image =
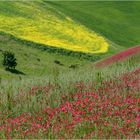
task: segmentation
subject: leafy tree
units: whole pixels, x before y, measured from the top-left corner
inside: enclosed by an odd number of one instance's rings
[[[3,52],[3,65],[6,69],[10,70],[11,69],[15,69],[15,68],[17,65],[16,59],[14,53],[8,51],[4,51],[6,52]]]

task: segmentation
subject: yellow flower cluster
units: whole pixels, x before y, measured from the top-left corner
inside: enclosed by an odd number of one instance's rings
[[[31,3],[31,5],[27,4],[22,5],[23,3],[18,2],[14,4],[17,5],[15,6],[22,8],[22,10],[30,9],[30,15],[32,11],[34,14],[32,18],[29,18],[21,16],[17,16],[11,17],[10,15],[8,16],[2,15],[0,12],[0,31],[2,31],[7,32],[16,36],[20,38],[40,43],[47,45],[53,46],[70,50],[88,53],[104,53],[108,51],[109,44],[108,43],[103,37],[90,30],[84,26],[75,22],[69,17],[67,17],[63,15],[63,17],[57,16],[56,12],[55,14],[50,10],[44,10],[40,8],[36,5]]]

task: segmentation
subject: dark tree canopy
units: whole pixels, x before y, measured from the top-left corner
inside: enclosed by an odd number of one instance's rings
[[[8,51],[4,51],[6,52],[3,52],[3,66],[7,69],[15,69],[15,68],[17,65],[16,59],[14,53]]]

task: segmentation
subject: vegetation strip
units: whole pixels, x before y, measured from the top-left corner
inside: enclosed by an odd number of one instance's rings
[[[79,52],[76,52],[60,48],[57,48],[53,46],[47,46],[43,44],[37,43],[30,41],[25,40],[20,38],[18,38],[10,34],[4,33],[5,32],[0,32],[0,35],[3,35],[8,36],[12,39],[18,42],[19,43],[24,44],[30,47],[39,49],[43,51],[46,51],[50,53],[56,53],[67,56],[71,56],[80,58],[95,62],[97,60],[101,59],[102,56],[107,54],[91,54]]]
[[[133,47],[124,51],[121,52],[114,55],[113,56],[101,61],[95,65],[98,66],[100,67],[101,66],[106,66],[117,62],[125,59],[131,56],[132,55],[133,55],[140,52],[140,46],[135,46],[137,47]]]

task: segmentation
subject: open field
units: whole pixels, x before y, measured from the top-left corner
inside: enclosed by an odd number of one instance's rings
[[[133,56],[122,62],[114,64],[113,65],[100,70],[89,69],[94,71],[94,73],[88,73],[89,71],[85,72],[82,78],[79,71],[77,77],[75,73],[64,75],[58,75],[54,82],[52,78],[49,80],[44,77],[37,81],[37,79],[34,81],[20,81],[20,86],[17,81],[12,82],[5,87],[4,80],[1,84],[1,112],[3,112],[1,115],[1,125],[0,129],[1,133],[0,137],[3,138],[63,138],[139,138],[140,117],[138,113],[139,111],[139,98],[140,86],[139,78],[140,70],[139,72],[140,61],[139,63],[140,54],[136,54],[138,55]],[[73,74],[73,79],[68,77]],[[87,79],[85,79],[87,73]]]
[[[36,1],[0,1],[0,139],[140,139],[140,47],[140,2],[136,1],[110,1],[106,2],[88,1],[50,1],[38,0]]]
[[[57,69],[62,72],[70,71],[73,69],[69,67],[72,65],[76,65],[79,68],[89,64],[93,62],[89,60],[88,59],[88,54],[87,56],[85,55],[74,54],[72,55],[66,54],[68,52],[63,52],[65,53],[64,55],[60,55],[62,54],[56,51],[58,51],[57,49],[54,53],[52,50],[48,50],[44,51],[44,48],[40,48],[39,49],[40,45],[30,43],[25,41],[25,42],[20,41],[22,40],[16,40],[16,38],[14,38],[8,35],[1,33],[0,36],[0,50],[3,51],[10,51],[16,54],[14,55],[16,56],[18,65],[16,69],[20,72],[21,72],[21,74],[11,73],[5,70],[1,62],[0,64],[0,75],[1,79],[15,79],[19,77],[32,77],[37,76],[50,75]],[[0,61],[2,61],[3,58],[2,55],[0,55]],[[55,63],[55,61],[59,61],[60,62],[59,64]],[[0,52],[0,54],[2,54],[2,52]]]
[[[62,62],[67,68],[71,65],[80,65],[80,68],[85,68],[84,64],[90,64],[89,59],[93,62],[109,56],[125,49],[125,48],[130,46],[127,44],[135,45],[139,43],[138,38],[139,33],[138,26],[139,21],[138,17],[139,15],[138,8],[134,9],[135,4],[138,7],[139,2],[121,2],[123,3],[115,2],[103,2],[101,5],[97,2],[73,2],[52,2],[36,1],[38,2],[0,2],[1,9],[0,10],[0,18],[1,20],[0,31],[6,33],[14,35],[15,38],[20,39],[32,41],[34,44],[22,42],[19,46],[25,46],[18,49],[17,43],[9,45],[11,44],[2,38],[6,38],[5,35],[1,34],[0,44],[2,50],[10,50],[14,52],[18,62],[18,70],[26,74],[26,77],[34,75],[38,76],[47,75],[52,72],[52,68],[55,60],[61,61],[61,58],[63,58]],[[48,52],[41,55],[42,51],[34,49],[34,47],[39,45],[35,44],[35,43],[39,43],[43,45],[52,49],[52,53],[55,49],[61,53],[55,54]],[[4,68],[0,67],[0,72],[1,78],[9,78],[11,79],[19,77],[19,75],[12,74],[4,70]],[[83,60],[83,59],[79,61],[79,57],[81,54],[74,58],[75,54],[69,56],[73,51],[86,53],[87,51],[89,56],[83,56],[88,60]],[[72,52],[64,52],[66,56],[59,55],[66,49]],[[135,24],[136,31],[132,28],[132,21],[136,23]],[[132,9],[131,15],[128,11],[128,7]],[[58,66],[60,71],[66,68]],[[29,63],[25,63],[27,59],[31,59]],[[30,57],[30,52],[36,52]],[[129,20],[128,16],[130,16],[133,21]],[[18,41],[12,38],[11,41]],[[76,8],[78,12],[74,12]],[[35,59],[35,55],[39,57]],[[108,14],[111,9],[111,14]],[[98,52],[96,55],[93,53]],[[113,18],[114,15],[117,18]],[[78,48],[73,46],[79,46]],[[40,63],[40,57],[42,60]],[[109,11],[104,10],[105,8]],[[124,25],[124,20],[126,21]],[[100,47],[103,45],[105,47]],[[102,11],[106,11],[105,13]],[[96,39],[96,35],[98,36]],[[122,42],[118,42],[118,40]],[[105,25],[108,24],[109,26]],[[92,48],[93,50],[89,49]]]

